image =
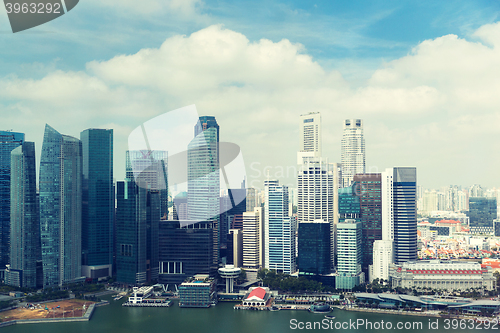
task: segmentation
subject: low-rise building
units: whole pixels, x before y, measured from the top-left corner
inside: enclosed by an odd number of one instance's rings
[[[456,290],[463,291],[472,288],[480,288],[488,291],[496,289],[496,280],[494,276],[491,267],[482,268],[480,263],[474,262],[452,261],[430,260],[404,262],[402,265],[391,265],[390,272],[390,276],[393,288],[399,287],[412,289],[425,288],[438,289],[450,291]]]
[[[217,303],[217,297],[216,280],[208,275],[202,274],[198,274],[193,277],[188,279],[179,286],[179,307],[209,307]]]
[[[265,287],[252,287],[254,288],[249,288],[248,292],[243,299],[242,305],[245,306],[259,307],[263,307],[267,305],[268,302],[271,297],[271,294],[269,288]]]

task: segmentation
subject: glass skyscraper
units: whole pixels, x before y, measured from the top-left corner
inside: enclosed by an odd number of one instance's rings
[[[112,276],[113,235],[114,203],[113,172],[113,129],[88,129],[81,132],[80,137],[82,144],[83,170],[82,197],[83,195],[82,212],[82,273],[88,278],[98,278]]]
[[[40,211],[41,241],[44,283],[44,287],[50,287],[72,282],[81,278],[81,245],[82,187],[81,183],[82,175],[82,146],[81,141],[73,137],[62,135],[50,126],[46,124],[40,163],[40,178],[39,182],[40,194]]]
[[[219,139],[219,127],[214,116],[204,116],[199,118],[199,122],[195,125],[195,138],[188,144],[188,194],[187,198],[188,216],[188,220],[203,221],[216,218],[217,220],[220,210],[220,204],[219,199],[220,195],[219,156],[219,151],[218,147]]]
[[[7,269],[5,279],[6,284],[20,287],[37,288],[37,261],[41,259],[40,234],[39,214],[36,190],[35,147],[34,142],[26,142],[11,151],[11,169],[10,184],[11,188],[10,199],[10,211],[11,215],[10,234],[10,267]]]
[[[330,223],[322,220],[316,220],[318,221],[304,222],[300,222],[298,229],[298,267],[301,275],[329,274],[331,265],[330,244]]]
[[[11,151],[24,143],[25,133],[21,133],[6,131],[0,131],[0,269],[4,269],[9,262],[10,242],[10,182],[11,160]]]

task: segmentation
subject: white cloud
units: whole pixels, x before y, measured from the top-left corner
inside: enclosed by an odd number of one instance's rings
[[[195,104],[200,115],[215,115],[221,127],[221,139],[239,144],[242,148],[247,166],[257,161],[263,166],[293,165],[298,144],[298,114],[314,111],[323,112],[324,152],[332,161],[340,161],[341,119],[355,117],[365,118],[368,165],[382,168],[398,165],[416,165],[419,169],[419,177],[428,187],[432,182],[463,183],[481,182],[477,177],[488,179],[494,176],[478,173],[468,175],[465,168],[454,174],[449,172],[449,158],[477,158],[479,154],[469,148],[481,143],[483,128],[487,128],[488,135],[499,135],[500,78],[500,24],[484,26],[477,30],[472,41],[449,35],[421,42],[406,56],[387,63],[375,72],[367,82],[358,86],[346,81],[337,71],[326,71],[309,55],[303,46],[285,39],[277,42],[264,39],[251,43],[246,36],[216,24],[187,36],[175,36],[167,39],[157,48],[143,49],[134,54],[117,56],[106,61],[90,61],[83,72],[54,71],[39,80],[19,78],[12,76],[0,79],[0,115],[19,129],[32,125],[33,133],[40,133],[40,123],[47,121],[63,133],[78,136],[79,131],[92,126],[109,126],[117,128],[115,138],[117,155],[126,148],[127,131],[160,114],[186,105]],[[188,12],[197,2],[186,5],[171,1],[169,5]],[[19,112],[33,118],[24,120],[24,127],[11,112]],[[498,165],[500,158],[492,153],[485,162]],[[116,162],[119,177],[123,177],[121,156]],[[132,6],[132,2],[124,2],[124,6]]]

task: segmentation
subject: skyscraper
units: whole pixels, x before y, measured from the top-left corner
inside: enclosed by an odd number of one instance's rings
[[[10,232],[11,236],[10,267],[7,269],[5,279],[6,284],[20,287],[37,288],[37,261],[41,259],[40,234],[40,228],[38,206],[36,190],[35,147],[34,142],[25,142],[21,145],[11,151],[11,189],[10,202],[11,206],[10,211],[11,217]]]
[[[145,188],[148,186],[140,186],[133,180],[126,178],[125,181],[117,182],[116,244],[117,281],[129,284],[140,284],[158,280],[158,234],[160,218],[160,209],[159,194],[158,190],[149,190]]]
[[[255,207],[252,212],[243,212],[243,219],[243,267],[253,269],[258,269],[263,266],[264,262],[263,247],[264,237],[263,213],[261,207]]]
[[[369,265],[373,264],[373,245],[375,241],[382,239],[382,199],[381,174],[379,173],[356,174],[353,179],[356,183],[356,187],[355,190],[360,199],[360,207],[362,227],[363,261],[362,267],[367,275]]]
[[[342,181],[342,187],[350,186],[353,180],[354,175],[358,173],[365,173],[365,142],[363,134],[363,123],[361,119],[348,119],[344,121],[343,132],[343,136],[341,144]]]
[[[266,180],[265,185],[265,260],[264,264],[266,268],[289,274],[296,272],[296,262],[295,239],[296,223],[294,218],[290,216],[289,203],[288,187],[283,185],[280,186],[278,180]]]
[[[81,141],[73,137],[61,134],[47,124],[45,130],[40,163],[40,179],[39,183],[40,193],[40,208],[41,242],[44,280],[44,287],[50,287],[72,282],[81,278],[81,244],[82,188],[81,184],[82,174],[82,148]]]
[[[83,172],[82,194],[83,198],[82,209],[82,274],[89,278],[100,278],[112,275],[113,233],[114,205],[115,207],[113,181],[113,129],[88,129],[80,133],[80,138],[82,142]]]
[[[317,221],[303,222],[299,222],[298,233],[298,267],[301,275],[308,275],[329,274],[331,267],[331,250],[330,223],[323,220],[315,220]]]
[[[303,163],[304,159],[321,157],[322,152],[321,143],[321,116],[319,112],[314,113],[310,113],[306,114],[300,116],[300,147],[299,151],[297,155],[297,162],[299,165]]]
[[[417,223],[416,200],[416,168],[412,167],[396,167],[387,169],[382,174],[382,240],[393,240],[393,249],[394,263],[399,264],[408,261],[417,259]]]
[[[343,221],[339,221],[337,228],[337,266],[336,289],[345,289],[350,290],[356,286],[364,282],[364,275],[361,270],[362,252],[362,227],[361,222],[353,219],[347,219]]]
[[[7,131],[0,131],[0,269],[4,269],[9,262],[10,242],[10,183],[11,161],[11,151],[24,143],[24,133],[20,133]]]
[[[220,205],[219,201],[220,193],[219,164],[219,152],[218,148],[219,138],[219,126],[213,116],[204,116],[199,118],[199,122],[195,125],[195,138],[188,144],[188,195],[187,199],[188,207],[188,220],[203,221],[218,217],[220,210]]]

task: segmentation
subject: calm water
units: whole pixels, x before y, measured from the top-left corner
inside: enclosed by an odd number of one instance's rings
[[[306,311],[291,311],[285,310],[277,312],[233,310],[234,303],[220,303],[215,307],[208,309],[191,309],[179,308],[176,302],[171,308],[132,308],[120,306],[123,300],[116,302],[111,300],[111,296],[104,298],[110,300],[110,305],[97,308],[91,320],[86,322],[43,324],[26,324],[0,328],[0,333],[35,333],[76,333],[80,332],[103,333],[115,332],[126,333],[135,333],[139,332],[150,333],[179,332],[216,333],[285,332],[310,331],[306,329],[299,329],[299,322],[320,322],[325,319],[323,314],[313,314]],[[372,322],[374,326],[382,320],[386,326],[388,321],[393,325],[392,330],[396,332],[470,332],[472,329],[455,329],[451,326],[447,329],[444,321],[440,319],[438,329],[429,329],[429,320],[435,322],[437,318],[373,314],[335,310],[330,314],[337,317],[332,321],[334,328],[336,322],[346,322],[345,327],[349,321],[355,322],[359,319]],[[363,326],[356,330],[352,327],[348,329],[317,329],[312,331],[323,331],[382,332],[388,329],[367,329]],[[414,322],[422,322],[422,329],[395,329],[398,322],[412,326]],[[290,329],[290,322],[294,318],[297,324],[296,329]],[[500,330],[486,330],[482,327],[481,332]]]

